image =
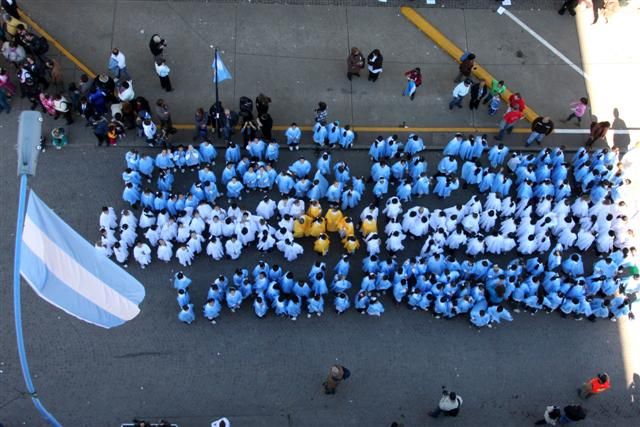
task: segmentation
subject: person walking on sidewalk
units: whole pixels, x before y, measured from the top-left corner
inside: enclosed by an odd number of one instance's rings
[[[503,80],[497,81],[496,79],[492,79],[491,86],[489,89],[489,91],[483,101],[483,104],[487,104],[495,96],[501,96],[505,92],[506,88],[505,84]]]
[[[581,398],[586,399],[596,394],[598,394],[608,390],[611,387],[609,375],[606,373],[598,373],[597,376],[590,379],[583,383],[581,387],[577,389],[578,396]]]
[[[422,80],[421,71],[419,67],[418,67],[406,72],[404,74],[408,81],[402,96],[409,96],[410,100],[414,100],[416,91],[418,87],[422,85]]]
[[[161,58],[157,59],[156,58],[155,67],[156,72],[159,77],[161,87],[168,92],[173,91],[169,75],[170,73],[170,68],[166,64],[166,60]]]
[[[462,100],[470,91],[471,84],[471,80],[466,80],[456,85],[452,93],[452,98],[449,104],[449,109],[452,110],[454,106],[462,108]]]
[[[365,65],[365,59],[363,55],[360,50],[356,47],[352,47],[349,55],[347,59],[348,72],[347,73],[347,78],[351,81],[353,75],[360,77],[360,73]]]
[[[327,117],[328,113],[328,108],[326,103],[324,102],[319,102],[318,104],[318,108],[314,110],[315,114],[315,122],[317,123],[326,122]]]
[[[330,369],[329,373],[326,380],[323,384],[325,392],[325,394],[335,394],[336,390],[338,386],[342,381],[347,379],[350,375],[350,371],[346,367],[339,365],[333,365]]]
[[[549,117],[544,117],[540,116],[535,119],[532,124],[531,129],[532,131],[526,141],[526,146],[529,146],[535,141],[539,146],[544,137],[552,133],[554,129],[554,124]]]
[[[544,414],[544,418],[539,420],[534,423],[536,425],[550,425],[554,426],[558,424],[562,414],[560,408],[556,406],[547,406]]]
[[[587,110],[588,104],[588,99],[584,97],[577,101],[570,104],[571,110],[571,114],[564,120],[560,120],[564,123],[568,122],[574,118],[576,118],[577,122],[576,126],[580,126],[582,118],[585,114]]]
[[[524,117],[523,113],[518,109],[517,105],[516,108],[509,110],[504,114],[499,127],[499,132],[497,136],[494,136],[494,139],[499,140],[503,140],[505,133],[511,134],[516,123]]]
[[[567,10],[571,16],[575,16],[576,14],[575,9],[578,4],[580,0],[565,0],[562,5],[560,9],[558,10],[558,14],[563,15]]]
[[[564,425],[574,422],[582,420],[586,418],[586,410],[579,404],[571,404],[573,405],[568,405],[564,407],[564,415],[561,416],[559,420],[559,424]]]
[[[442,396],[438,404],[437,408],[428,413],[431,417],[436,418],[443,413],[446,416],[450,416],[454,417],[458,415],[461,406],[463,402],[462,398],[454,392],[448,392],[444,386],[442,388]]]
[[[109,62],[109,69],[117,80],[124,81],[128,81],[132,80],[128,72],[126,64],[126,60],[125,56],[118,48],[114,48],[112,51]]]
[[[592,122],[591,127],[590,135],[588,139],[585,144],[586,149],[590,149],[596,141],[600,139],[605,139],[608,131],[611,125],[607,120],[602,122]]]
[[[164,48],[167,46],[166,41],[157,34],[154,34],[151,38],[149,44],[149,48],[156,62],[161,59],[164,59],[163,54]]]
[[[456,78],[454,79],[454,83],[458,83],[465,79],[469,79],[473,70],[475,67],[475,60],[476,56],[472,53],[467,53],[469,54],[464,55],[459,66],[459,72]]]
[[[475,83],[471,86],[470,93],[471,97],[469,107],[471,110],[478,109],[481,101],[486,95],[488,91],[487,83],[483,80],[482,81]]]
[[[369,81],[374,82],[378,79],[383,70],[382,66],[383,64],[383,57],[379,49],[375,49],[367,56],[367,61],[369,74],[368,79]]]

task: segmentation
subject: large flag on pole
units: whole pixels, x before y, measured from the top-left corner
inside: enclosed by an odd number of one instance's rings
[[[212,64],[212,68],[214,71],[214,84],[216,80],[216,73],[217,75],[217,81],[219,82],[223,81],[227,79],[231,79],[232,77],[230,73],[224,64],[221,57],[219,52],[216,53],[214,60]]]
[[[140,311],[138,306],[144,298],[145,290],[141,283],[112,261],[96,251],[95,247],[76,232],[51,210],[35,193],[31,190],[26,214],[22,242],[22,255],[20,269],[22,276],[39,296],[73,316],[90,323],[106,328],[118,326],[134,318]]]

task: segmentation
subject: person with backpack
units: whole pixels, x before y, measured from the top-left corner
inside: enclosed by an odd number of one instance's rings
[[[404,74],[408,81],[404,93],[403,91],[403,96],[409,96],[410,100],[414,100],[416,91],[418,87],[422,85],[422,80],[421,71],[419,67],[418,67],[406,72]]]
[[[428,413],[431,417],[436,418],[443,413],[446,416],[450,416],[454,417],[459,414],[460,408],[463,402],[462,398],[454,392],[450,392],[446,390],[445,386],[442,387],[442,396],[438,404],[437,408]]]
[[[350,377],[350,371],[345,367],[338,364],[331,366],[329,373],[326,380],[323,384],[325,392],[325,394],[335,394],[337,388],[340,383]]]

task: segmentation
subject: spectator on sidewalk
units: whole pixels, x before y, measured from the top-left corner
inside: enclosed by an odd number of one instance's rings
[[[173,91],[169,75],[170,73],[170,68],[166,65],[166,61],[161,58],[157,59],[156,58],[155,67],[156,72],[159,77],[161,87],[166,91],[169,92]]]
[[[323,384],[325,392],[325,394],[335,394],[336,390],[338,386],[342,381],[347,379],[350,375],[350,371],[346,367],[339,365],[333,365],[330,369],[329,373],[326,380]]]
[[[483,104],[487,104],[493,97],[497,95],[500,96],[505,92],[506,88],[505,84],[503,80],[497,81],[496,79],[492,79],[491,88],[490,86],[489,91],[483,101]]]
[[[414,100],[417,88],[421,86],[422,82],[421,68],[417,67],[407,72],[404,74],[408,81],[404,91],[403,96],[409,96],[410,100]]]
[[[587,110],[588,104],[588,99],[584,97],[577,101],[570,104],[571,110],[572,111],[568,117],[564,120],[560,121],[564,123],[568,122],[574,118],[576,118],[577,122],[576,126],[580,126],[582,118],[585,114]]]
[[[475,83],[471,86],[470,93],[471,97],[469,107],[471,110],[478,109],[481,101],[488,93],[488,88],[486,83],[483,79],[482,81]]]
[[[62,95],[58,94],[53,98],[53,102],[55,111],[54,118],[57,119],[61,114],[66,120],[67,125],[71,125],[73,122],[72,110],[71,105],[68,99]]]
[[[462,61],[459,66],[459,72],[457,76],[454,80],[454,83],[458,83],[465,79],[469,79],[473,70],[475,67],[475,60],[476,56],[472,53],[467,53],[469,54],[463,55],[464,59]]]
[[[128,72],[126,64],[126,60],[125,56],[118,48],[114,48],[112,51],[109,62],[109,69],[118,81],[128,81],[132,80]]]
[[[363,55],[360,50],[356,47],[352,47],[349,55],[347,59],[348,70],[347,75],[348,79],[351,80],[353,75],[360,77],[360,73],[365,65],[365,59]]]
[[[233,112],[228,109],[224,109],[224,114],[220,117],[219,121],[220,125],[219,125],[222,130],[223,136],[225,141],[229,141],[236,125],[238,121],[238,117],[237,113]]]
[[[575,16],[576,14],[575,9],[579,2],[579,0],[565,0],[562,5],[560,9],[558,10],[558,14],[563,15],[567,10],[571,16]]]
[[[598,373],[597,376],[590,379],[584,383],[582,385],[577,391],[580,398],[586,399],[596,394],[602,393],[610,388],[610,379],[607,373]]]
[[[13,63],[16,68],[19,68],[21,64],[26,58],[26,54],[25,49],[14,41],[5,41],[2,46],[2,54],[5,58],[9,62]]]
[[[536,425],[550,425],[554,426],[558,424],[562,414],[560,408],[556,406],[547,406],[544,414],[544,418],[539,420],[534,423]]]
[[[526,146],[529,146],[535,141],[539,146],[544,137],[552,133],[554,129],[554,124],[549,117],[544,117],[540,116],[535,119],[532,124],[531,129],[532,131],[526,141]]]
[[[11,111],[11,106],[5,93],[5,89],[1,88],[0,89],[0,112],[5,111],[8,115]]]
[[[454,106],[459,106],[457,107],[462,108],[462,101],[465,96],[470,92],[471,80],[466,80],[456,85],[452,93],[452,98],[449,104],[449,109],[452,110]]]
[[[369,74],[368,79],[369,81],[374,82],[378,79],[383,70],[382,66],[383,64],[383,57],[379,49],[375,49],[367,56],[367,61]]]
[[[462,398],[454,392],[450,392],[446,390],[443,385],[442,396],[436,409],[428,413],[431,417],[436,418],[443,413],[446,416],[450,416],[454,417],[458,415],[461,406],[463,402]]]
[[[157,34],[154,34],[151,38],[149,44],[149,48],[156,62],[159,60],[164,59],[163,54],[164,48],[167,46],[166,41]]]
[[[97,140],[96,146],[102,146],[102,144],[106,142],[106,140],[108,129],[108,122],[106,118],[102,115],[96,112],[93,117],[91,124],[93,128],[94,134]]]
[[[206,140],[208,136],[208,127],[209,119],[208,115],[203,108],[198,108],[195,113],[194,119],[195,123],[195,133],[193,138],[194,142],[197,139]]]
[[[260,130],[265,141],[269,142],[273,140],[272,132],[273,124],[273,120],[269,113],[264,113],[258,117],[258,125],[260,126]]]
[[[318,108],[314,110],[315,114],[315,122],[317,123],[326,122],[327,117],[328,113],[328,109],[327,104],[323,102],[319,102],[318,104]]]
[[[508,100],[509,108],[510,109],[512,110],[517,108],[519,111],[524,112],[526,107],[525,101],[521,94],[517,92],[515,92],[510,96]]]
[[[270,102],[271,104],[271,98],[267,96],[262,93],[260,93],[256,98],[255,102],[257,114],[258,118],[259,117],[267,113],[268,113],[269,107]]]
[[[494,139],[498,140],[502,140],[505,134],[506,133],[511,134],[516,123],[524,117],[523,113],[518,108],[516,103],[516,108],[509,110],[504,114],[499,126],[499,132],[497,136],[494,136]]]
[[[172,125],[172,121],[170,109],[168,104],[162,99],[158,99],[156,102],[156,106],[155,110],[157,116],[160,121],[160,126],[164,129],[173,134],[174,129]]]
[[[18,10],[17,0],[2,0],[1,3],[2,8],[12,17],[16,19],[20,18]]]
[[[585,144],[586,149],[590,149],[596,141],[600,139],[605,139],[608,131],[611,125],[607,120],[602,122],[592,122],[591,127],[590,135],[588,139]]]
[[[6,92],[7,97],[11,98],[15,94],[16,90],[16,86],[11,82],[10,76],[6,69],[0,67],[0,88]]]
[[[125,102],[129,102],[135,99],[135,93],[133,87],[132,81],[123,81],[118,88],[118,97],[120,101]]]

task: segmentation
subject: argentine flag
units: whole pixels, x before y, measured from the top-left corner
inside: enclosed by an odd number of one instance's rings
[[[216,74],[217,76],[217,83],[232,78],[230,73],[224,64],[221,58],[220,53],[216,52],[216,55],[212,64],[212,68],[214,71],[214,85],[216,81]]]
[[[29,199],[23,232],[20,271],[22,276],[39,296],[69,314],[87,322],[106,328],[110,328],[121,325],[137,316],[140,311],[138,306],[144,298],[145,290],[141,283],[108,258],[98,253],[95,248],[54,213],[32,190]]]

